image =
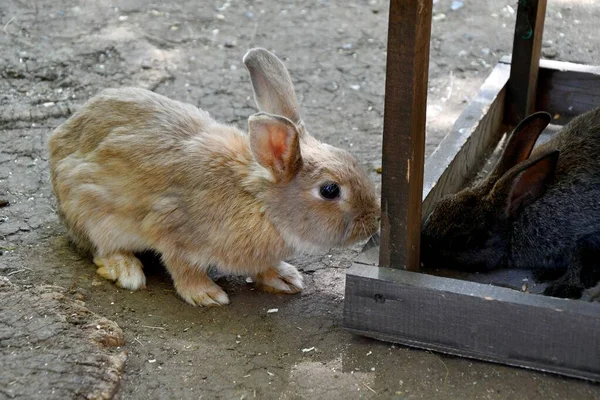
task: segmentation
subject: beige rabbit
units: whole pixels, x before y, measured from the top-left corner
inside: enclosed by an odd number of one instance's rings
[[[135,252],[153,250],[159,253],[174,282],[178,294],[190,304],[205,306],[228,304],[228,296],[207,274],[210,265],[228,273],[249,275],[265,291],[276,293],[297,293],[303,289],[303,278],[296,268],[282,260],[298,251],[309,251],[347,245],[370,236],[379,226],[379,203],[373,186],[354,158],[346,151],[321,143],[307,133],[300,117],[296,96],[285,65],[273,54],[263,49],[252,49],[244,57],[260,112],[248,118],[249,134],[234,127],[218,123],[205,112],[191,105],[172,100],[147,90],[135,88],[107,89],[93,98],[52,133],[49,141],[51,177],[60,215],[74,243],[93,254],[98,274],[129,290],[145,288],[145,277]]]

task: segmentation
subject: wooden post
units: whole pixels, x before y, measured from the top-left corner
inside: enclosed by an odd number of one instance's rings
[[[547,0],[519,0],[517,14],[513,44],[513,49],[511,63],[511,73],[507,87],[506,122],[516,124],[535,110],[535,104],[540,56]]]
[[[383,266],[417,271],[419,267],[419,254],[426,126],[426,111],[432,7],[432,0],[390,0],[387,54],[382,162],[382,222],[379,264]]]

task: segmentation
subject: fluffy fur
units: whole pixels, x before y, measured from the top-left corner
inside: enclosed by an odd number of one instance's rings
[[[548,113],[536,113],[526,119],[515,129],[498,164],[488,177],[472,187],[440,200],[422,230],[422,256],[424,264],[449,265],[455,268],[475,271],[502,268],[534,269],[538,275],[559,277],[544,292],[550,296],[578,298],[584,289],[593,286],[600,278],[600,259],[592,257],[600,252],[600,109],[595,109],[577,117],[550,140],[532,151],[537,138],[550,121]]]
[[[373,186],[354,158],[347,152],[321,143],[306,132],[289,75],[283,63],[271,53],[263,49],[252,49],[243,58],[249,71],[257,103],[261,112],[249,117],[249,134],[211,119],[208,113],[197,108],[139,88],[106,89],[90,100],[76,113],[54,131],[49,139],[51,178],[60,214],[73,241],[80,247],[93,253],[99,274],[129,289],[140,289],[146,284],[141,265],[133,253],[151,249],[160,253],[180,296],[189,303],[206,306],[228,303],[228,296],[206,274],[210,265],[229,273],[251,275],[260,287],[271,292],[296,293],[302,289],[302,278],[296,268],[281,261],[297,251],[347,245],[367,237],[378,229],[379,205]],[[314,195],[319,186],[328,181],[339,183],[343,195],[337,200],[327,200]]]

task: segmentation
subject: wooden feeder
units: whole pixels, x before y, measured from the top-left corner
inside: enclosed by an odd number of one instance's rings
[[[497,272],[486,274],[435,274],[419,272],[419,245],[422,216],[427,216],[436,201],[445,195],[457,192],[469,183],[486,162],[504,134],[524,117],[536,110],[545,110],[556,116],[552,124],[563,125],[575,116],[600,105],[600,68],[563,62],[540,60],[541,46],[546,0],[519,1],[512,57],[500,61],[434,153],[424,163],[427,83],[432,10],[432,1],[390,0],[383,139],[382,212],[381,239],[372,238],[347,274],[344,313],[344,327],[354,333],[379,339],[456,355],[557,373],[600,382],[600,303],[555,298],[522,291],[521,284],[528,271]]]

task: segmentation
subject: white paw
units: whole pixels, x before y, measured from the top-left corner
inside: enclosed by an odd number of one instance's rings
[[[205,307],[217,306],[229,304],[229,299],[227,294],[216,284],[210,280],[207,276],[205,279],[197,282],[186,282],[182,284],[175,284],[177,293],[189,304]]]
[[[255,279],[258,287],[267,292],[274,293],[278,293],[291,294],[298,293],[303,290],[303,277],[295,267],[282,261],[279,265],[257,275]]]
[[[108,280],[115,281],[118,286],[130,290],[137,290],[144,289],[146,285],[146,279],[143,271],[141,262],[132,254],[124,254],[118,253],[103,257],[95,257],[93,261],[98,267],[96,273]]]

